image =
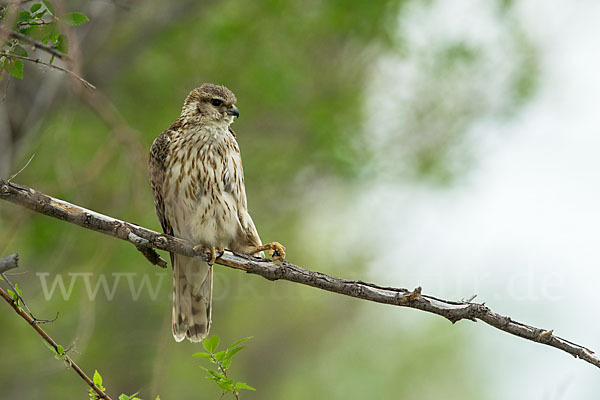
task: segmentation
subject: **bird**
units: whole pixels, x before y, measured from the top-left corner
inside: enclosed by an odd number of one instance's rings
[[[231,128],[234,119],[239,117],[236,96],[225,86],[205,83],[191,91],[185,100],[180,116],[154,140],[150,150],[148,166],[156,213],[164,233],[191,241],[196,252],[203,250],[212,257],[208,263],[199,257],[191,257],[170,253],[173,272],[173,295],[172,332],[176,341],[181,342],[186,338],[192,342],[201,342],[208,334],[211,326],[213,279],[213,265],[226,249],[240,254],[261,256],[267,250],[274,260],[284,260],[286,248],[277,241],[263,245],[248,210],[241,156],[235,133]]]

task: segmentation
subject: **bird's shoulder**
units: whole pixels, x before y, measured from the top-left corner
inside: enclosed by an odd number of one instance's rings
[[[166,214],[165,209],[164,197],[166,171],[167,167],[167,160],[173,138],[182,128],[182,124],[180,120],[176,120],[169,128],[161,133],[154,141],[151,147],[148,162],[150,179],[150,183],[155,202],[156,212],[164,232],[173,235],[173,228]]]
[[[150,169],[155,168],[159,168],[164,169],[165,167],[166,160],[173,138],[177,136],[179,132],[183,129],[183,123],[178,119],[167,129],[160,134],[154,141],[151,147],[150,152],[149,165]]]

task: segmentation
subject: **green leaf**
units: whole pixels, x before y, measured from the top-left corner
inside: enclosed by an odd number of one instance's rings
[[[200,367],[218,380],[225,379],[225,378],[222,373],[217,371],[213,371],[212,369],[204,368],[205,367]]]
[[[45,341],[42,342],[47,346],[45,347],[47,347],[54,353],[56,353],[56,351],[54,347],[47,342]]]
[[[56,45],[57,50],[58,50],[64,53],[68,53],[68,49],[69,45],[68,36],[64,34],[60,34],[57,40]]]
[[[33,18],[32,17],[29,11],[20,11],[18,15],[16,21],[17,24],[21,24],[26,22]]]
[[[253,338],[253,336],[249,337],[247,337],[239,340],[230,345],[227,349],[228,351],[240,344],[244,342]]]
[[[61,354],[64,353],[64,347],[60,345],[57,345],[57,352]]]
[[[233,388],[233,383],[228,381],[216,381],[217,385],[222,389],[226,391],[233,391],[234,387]]]
[[[55,16],[54,8],[52,4],[47,0],[42,0],[43,5],[45,6],[49,13],[53,16]]]
[[[243,382],[237,382],[236,385],[236,389],[244,389],[254,391],[256,391],[256,389],[250,386]]]
[[[28,27],[24,29],[20,29],[19,32],[27,35],[36,40],[41,40],[42,36],[42,27],[46,25],[34,25]]]
[[[231,363],[231,358],[225,358],[221,363],[222,367],[226,370],[230,367]]]
[[[19,79],[23,79],[23,61],[18,59],[12,61],[10,67],[10,72],[9,70],[10,75],[14,77]],[[17,299],[15,295],[15,300]]]
[[[211,358],[211,354],[202,352],[198,352],[191,355],[194,357],[201,358]]]
[[[39,19],[40,18],[48,12],[49,11],[45,9],[35,14],[34,17]]]
[[[7,293],[14,299],[12,300],[16,300],[17,299],[14,293],[11,289],[7,289]]]
[[[78,12],[71,12],[73,13],[68,13],[63,16],[63,19],[66,24],[70,26],[77,26],[89,21],[88,17],[82,13]]]
[[[220,341],[219,337],[215,335],[212,336],[208,338],[205,338],[202,342],[202,344],[205,350],[210,353],[214,353],[217,348]]]
[[[42,6],[42,5],[38,3],[31,5],[30,12],[33,13],[34,13],[39,10]]]
[[[57,40],[60,34],[56,21],[51,23],[42,25],[36,25],[31,27],[27,34],[34,39],[39,40],[45,43],[53,42]]]
[[[214,358],[218,361],[220,361],[225,357],[226,353],[225,349],[224,351],[216,352],[218,353],[214,354]]]
[[[139,392],[137,392],[133,394],[128,396],[128,395],[123,394],[119,395],[119,400],[141,400],[136,397]]]
[[[96,369],[95,372],[93,376],[93,383],[97,386],[99,387],[102,386],[103,381],[102,377]]]
[[[42,25],[43,29],[45,30],[46,34],[45,40],[49,42],[55,42],[57,41],[60,34],[58,23],[54,22],[46,25]]]
[[[28,55],[27,51],[21,46],[20,45],[16,45],[13,50],[12,52],[16,55],[27,57]],[[18,289],[18,291],[21,296],[21,293]],[[17,285],[14,286],[17,287]]]
[[[226,353],[226,359],[228,359],[230,360],[233,356],[246,347],[247,346],[240,346],[242,347],[238,347]]]
[[[22,296],[22,292],[18,286],[18,284],[15,284],[15,289],[19,295],[20,296]]]

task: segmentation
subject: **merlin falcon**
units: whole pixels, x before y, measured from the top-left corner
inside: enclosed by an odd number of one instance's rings
[[[274,258],[285,258],[285,248],[276,242],[263,245],[248,210],[240,150],[233,131],[230,127],[235,117],[239,116],[235,95],[227,87],[206,83],[190,92],[185,101],[180,117],[166,130],[155,139],[151,148],[149,160],[150,181],[157,215],[164,233],[188,240],[195,244],[194,250],[208,249],[213,257],[208,263],[199,257],[189,257],[171,253],[174,280],[172,324],[174,339],[179,342],[186,338],[197,343],[207,336],[211,325],[212,292],[213,286],[213,264],[225,249],[248,255],[260,255],[267,249]]]

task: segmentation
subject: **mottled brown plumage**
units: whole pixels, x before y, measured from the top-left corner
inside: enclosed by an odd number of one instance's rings
[[[234,94],[226,87],[209,84],[204,84],[190,92],[184,103],[181,115],[169,128],[156,138],[151,148],[149,161],[150,179],[157,214],[164,232],[182,238],[190,240],[200,246],[212,249],[214,263],[216,249],[226,248],[243,254],[257,254],[264,250],[271,250],[279,257],[285,257],[285,248],[276,242],[263,246],[247,209],[243,172],[240,151],[233,132],[230,127],[234,117],[239,115]],[[186,337],[193,342],[202,340],[209,332],[211,321],[212,285],[212,265],[200,260],[171,253],[174,275],[173,334],[178,342]]]

